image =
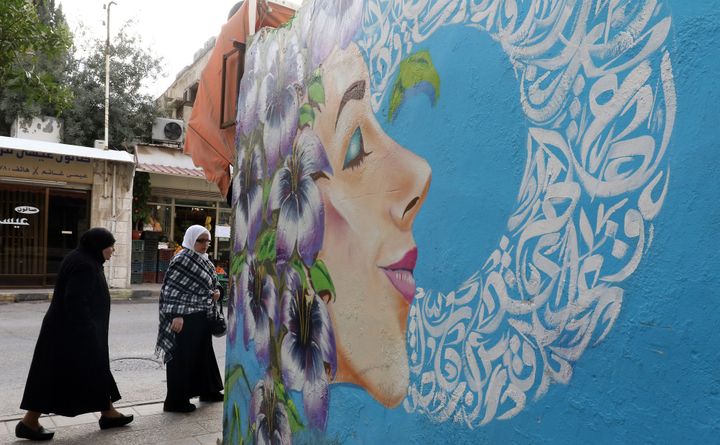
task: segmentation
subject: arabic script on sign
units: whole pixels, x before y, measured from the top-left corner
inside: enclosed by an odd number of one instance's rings
[[[0,225],[27,226],[29,226],[28,219],[26,218],[6,218],[2,220],[0,220]]]
[[[15,208],[16,213],[27,214],[35,214],[39,212],[39,209],[35,207],[31,206],[19,206]]]

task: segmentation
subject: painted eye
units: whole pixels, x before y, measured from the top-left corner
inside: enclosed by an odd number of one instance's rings
[[[343,165],[343,170],[350,168],[355,168],[362,164],[364,158],[370,154],[370,153],[365,152],[362,134],[360,129],[358,126],[349,141]]]

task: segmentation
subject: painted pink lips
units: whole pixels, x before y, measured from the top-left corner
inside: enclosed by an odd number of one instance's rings
[[[416,289],[416,285],[413,273],[416,264],[418,252],[417,248],[411,248],[404,256],[401,260],[388,266],[382,267],[382,269],[394,287],[396,287],[408,303],[412,303]]]

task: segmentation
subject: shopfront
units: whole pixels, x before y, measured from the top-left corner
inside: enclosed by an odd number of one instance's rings
[[[37,186],[3,181],[0,185],[0,271],[4,284],[9,286],[52,285],[62,259],[68,252],[76,247],[79,235],[89,228],[90,191],[81,187],[75,189]]]
[[[230,210],[224,202],[207,196],[202,199],[191,199],[173,196],[177,191],[160,190],[159,195],[152,195],[149,204],[152,208],[153,215],[152,219],[158,223],[153,223],[153,229],[160,232],[160,241],[173,248],[181,245],[185,230],[192,225],[198,224],[206,227],[212,235],[212,241],[208,252],[217,266],[226,267],[229,261],[230,243]],[[153,192],[158,193],[157,187]],[[146,225],[146,230],[151,228]]]
[[[112,209],[111,199],[130,187],[133,158],[128,153],[103,151],[98,149],[14,138],[0,137],[0,288],[53,286],[62,258],[77,246],[79,236],[91,226],[102,225],[117,232],[123,217],[117,208],[113,219],[102,217]],[[125,236],[116,233],[119,242],[116,247],[121,248]],[[122,258],[118,257],[113,260],[114,266],[122,266]],[[123,276],[113,273],[108,275],[122,282]],[[113,165],[117,178],[113,180]],[[125,175],[117,174],[120,169]]]
[[[174,248],[181,246],[185,230],[192,225],[198,224],[208,228],[213,238],[208,252],[216,265],[227,270],[231,248],[230,235],[230,224],[231,210],[214,185],[206,180],[203,171],[192,164],[192,160],[178,149],[154,146],[139,145],[136,149],[138,171],[147,172],[150,176],[150,198],[148,202],[151,214],[150,220],[145,225],[145,230],[159,232],[160,246]]]

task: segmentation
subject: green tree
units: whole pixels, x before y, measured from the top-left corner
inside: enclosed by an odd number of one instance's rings
[[[143,86],[155,80],[162,71],[161,60],[144,47],[139,37],[131,33],[132,22],[127,22],[120,29],[116,37],[111,40],[110,53],[110,79],[109,144],[111,148],[128,150],[135,141],[149,139],[153,120],[160,113],[152,97],[143,91]],[[91,39],[78,53],[68,73],[68,83],[74,94],[72,105],[64,112],[64,142],[77,145],[92,146],[95,140],[104,138],[105,58],[105,39]]]
[[[56,8],[54,0],[0,0],[0,134],[8,135],[10,126],[17,116],[48,115],[56,116],[69,106],[71,99],[71,91],[64,85],[63,76],[68,59],[72,38],[60,6]]]

